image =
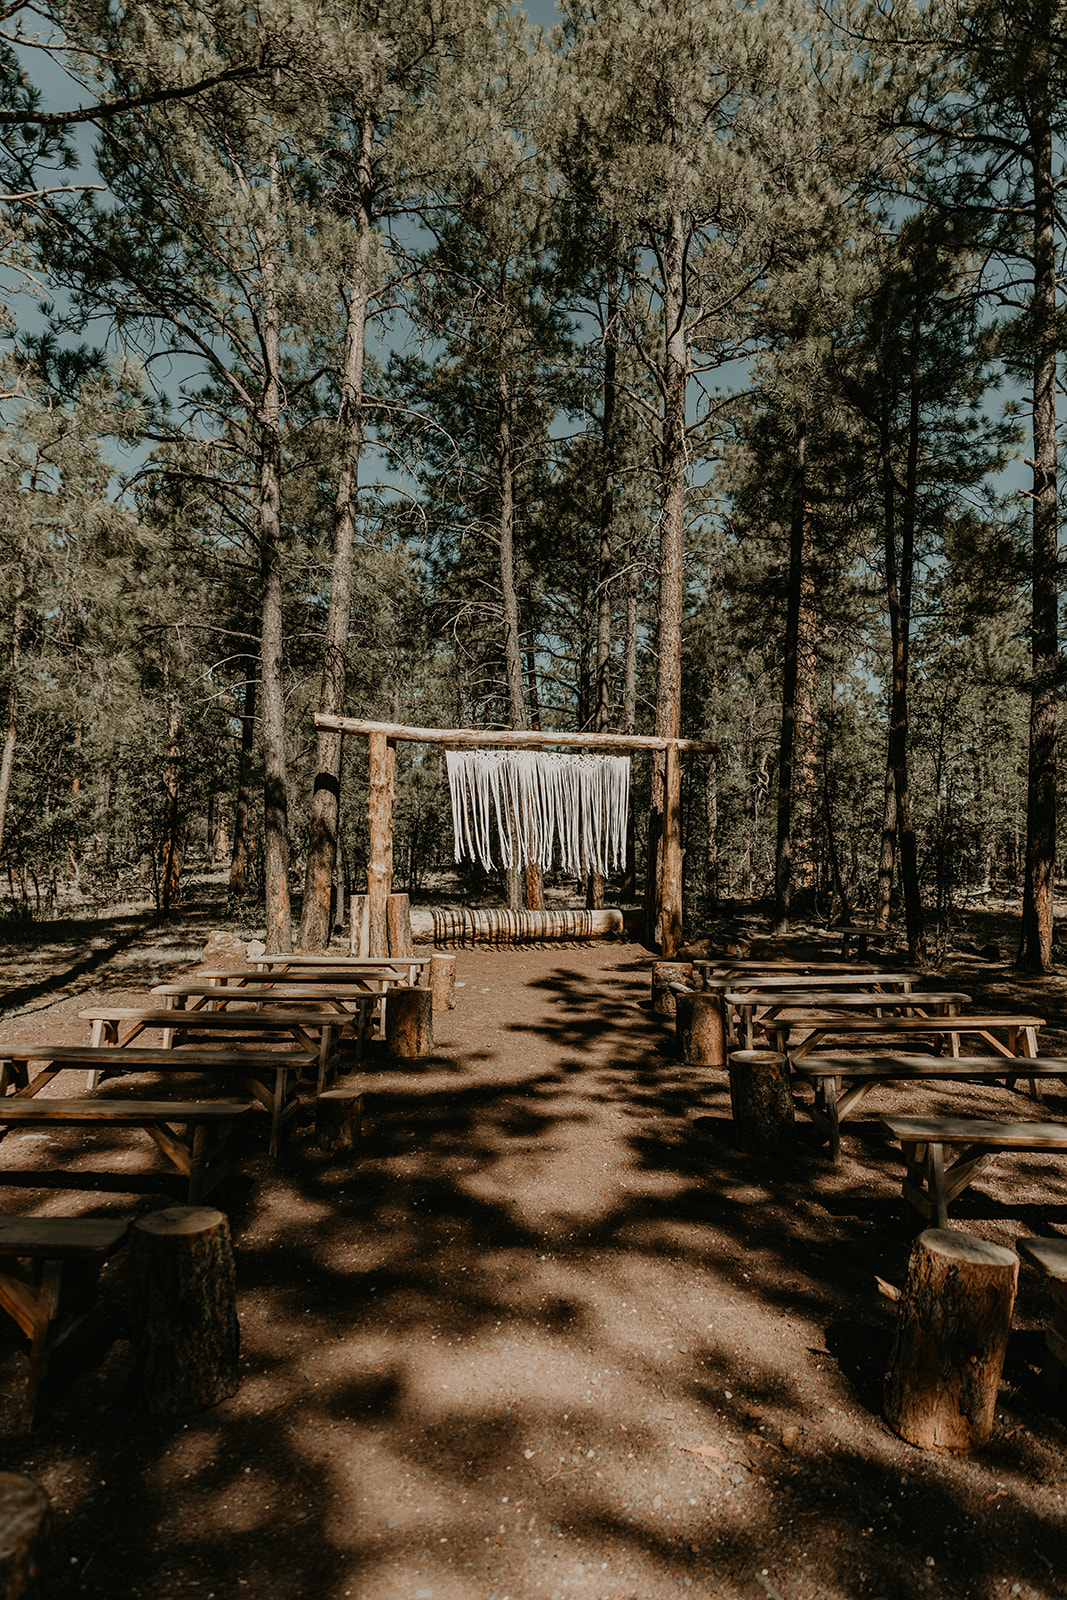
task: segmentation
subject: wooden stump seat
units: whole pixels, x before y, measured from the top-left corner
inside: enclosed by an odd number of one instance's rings
[[[998,1388],[1011,1325],[1019,1266],[1015,1252],[960,1232],[928,1228],[915,1241],[898,1310],[898,1321],[885,1389],[884,1412],[887,1423],[902,1437],[919,1448],[967,1454],[982,1447],[991,1436]]]
[[[235,1394],[238,1386],[239,1329],[236,1305],[235,1265],[227,1217],[211,1207],[183,1206],[151,1212],[133,1225],[128,1271],[135,1326],[132,1347],[135,1388],[140,1405],[154,1415],[171,1416],[201,1410]]]
[[[56,1353],[72,1351],[97,1326],[100,1310],[96,1291],[100,1266],[125,1240],[129,1223],[115,1220],[30,1217],[1,1217],[0,1222],[0,1256],[6,1264],[0,1274],[0,1306],[16,1323],[30,1343],[27,1384],[19,1419],[20,1427],[29,1432],[35,1419],[40,1388]],[[15,1262],[30,1262],[29,1273],[18,1272]]]

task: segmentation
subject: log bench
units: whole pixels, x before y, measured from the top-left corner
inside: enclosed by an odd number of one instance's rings
[[[328,1072],[338,1063],[337,1038],[345,1022],[334,1013],[306,1011],[259,1010],[244,1012],[215,1011],[191,1013],[188,1021],[175,1022],[177,1014],[173,1009],[99,1006],[80,1011],[78,1016],[92,1023],[91,1042],[93,1046],[109,1045],[126,1048],[145,1030],[159,1030],[163,1037],[163,1047],[168,1049],[188,1040],[191,1035],[221,1036],[262,1043],[262,1036],[288,1036],[301,1048],[314,1051],[318,1061],[317,1093],[325,1087]],[[130,1025],[120,1038],[120,1025]]]
[[[1067,1154],[1067,1125],[1038,1122],[1003,1122],[979,1119],[905,1118],[882,1118],[881,1127],[902,1146],[906,1168],[901,1188],[906,1206],[939,1229],[948,1227],[947,1206],[1001,1154],[1008,1152]],[[956,1153],[951,1165],[945,1166],[946,1148]]]
[[[1059,1400],[1065,1391],[1064,1378],[1067,1373],[1067,1238],[1018,1238],[1015,1243],[1018,1253],[1050,1280],[1053,1302],[1052,1324],[1046,1331],[1046,1352],[1043,1374],[1045,1389],[1051,1399]]]
[[[285,1129],[298,1111],[294,1082],[301,1072],[315,1068],[318,1056],[310,1051],[276,1051],[234,1048],[226,1049],[187,1047],[166,1049],[131,1046],[59,1046],[46,1043],[30,1045],[0,1045],[0,1096],[12,1089],[20,1097],[34,1097],[64,1070],[86,1070],[89,1089],[94,1089],[107,1077],[122,1073],[148,1071],[167,1076],[177,1073],[216,1074],[237,1074],[242,1084],[271,1115],[270,1155],[277,1156]],[[31,1079],[28,1072],[32,1063],[42,1064]]]
[[[1019,1076],[1025,1076],[1031,1084],[1031,1092],[1038,1098],[1038,1079],[1067,1079],[1067,1058],[1035,1057],[1018,1060],[1022,1071],[1006,1070],[1004,1057],[856,1056],[802,1056],[793,1063],[793,1076],[811,1086],[815,1103],[808,1108],[814,1126],[829,1144],[831,1159],[838,1160],[840,1149],[840,1123],[854,1111],[877,1083],[902,1082],[1003,1082],[1012,1089]]]
[[[100,1307],[96,1293],[100,1266],[125,1240],[129,1223],[114,1220],[29,1217],[4,1217],[0,1219],[0,1257],[5,1263],[0,1275],[0,1306],[16,1323],[29,1342],[29,1367],[19,1426],[29,1432],[35,1420],[39,1392],[55,1354],[71,1352],[99,1323]],[[25,1261],[32,1264],[28,1272],[20,1272],[15,1263]]]
[[[187,1178],[188,1203],[196,1204],[225,1180],[228,1172],[228,1144],[234,1122],[254,1109],[250,1102],[217,1102],[121,1100],[87,1097],[72,1099],[7,1097],[0,1099],[0,1130],[10,1130],[22,1127],[61,1126],[133,1127],[143,1129],[177,1171]]]

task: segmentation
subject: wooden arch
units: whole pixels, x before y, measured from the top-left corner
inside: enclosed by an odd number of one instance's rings
[[[664,956],[672,956],[681,941],[682,913],[682,857],[680,819],[680,753],[713,753],[716,747],[705,741],[644,735],[511,730],[437,729],[376,722],[319,712],[314,715],[316,726],[336,733],[366,736],[369,748],[369,786],[368,805],[369,845],[367,884],[370,918],[370,954],[388,955],[387,905],[392,883],[392,815],[395,786],[395,755],[397,742],[442,744],[455,748],[558,748],[621,753],[644,750],[665,753],[667,800],[660,863],[662,918],[659,940]]]

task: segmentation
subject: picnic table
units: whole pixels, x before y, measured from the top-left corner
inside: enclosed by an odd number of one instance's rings
[[[812,1088],[815,1102],[808,1108],[813,1124],[829,1144],[831,1159],[838,1160],[840,1151],[840,1126],[877,1083],[1003,1082],[1012,1089],[1019,1076],[1027,1077],[1036,1096],[1038,1079],[1067,1079],[1067,1058],[1027,1057],[1022,1072],[1013,1071],[1002,1056],[943,1057],[874,1055],[870,1056],[833,1055],[802,1058],[796,1061],[793,1074]]]
[[[91,1045],[111,1045],[126,1048],[146,1030],[161,1030],[164,1049],[174,1048],[176,1041],[186,1041],[191,1033],[247,1039],[287,1036],[301,1049],[314,1051],[318,1064],[317,1093],[324,1088],[328,1072],[338,1059],[337,1039],[345,1021],[334,1012],[272,1010],[176,1012],[173,1008],[128,1007],[103,1005],[82,1010],[78,1015],[92,1024]],[[127,1031],[120,1037],[120,1027],[128,1023]]]
[[[233,1048],[223,1049],[201,1047],[151,1048],[132,1046],[62,1046],[46,1043],[0,1045],[0,1097],[11,1093],[18,1098],[33,1098],[64,1070],[86,1070],[89,1089],[95,1089],[104,1078],[120,1073],[149,1071],[165,1076],[181,1073],[237,1075],[241,1083],[271,1115],[270,1154],[277,1155],[284,1129],[296,1113],[295,1080],[301,1071],[317,1066],[316,1051],[278,1051]],[[39,1069],[30,1077],[31,1067]]]
[[[378,1009],[380,1036],[384,1037],[386,996],[390,988],[415,985],[419,977],[428,975],[432,957],[347,957],[323,955],[290,955],[255,958],[257,964],[242,968],[211,969],[198,974],[201,979],[214,981],[223,986],[276,985],[317,985],[328,984],[351,985],[373,996]]]
[[[753,1050],[755,1030],[780,1038],[786,1025],[783,1013],[789,1011],[815,1012],[818,1018],[841,1012],[862,1012],[876,1019],[896,1014],[924,1017],[955,1014],[959,1006],[970,1002],[970,996],[957,992],[859,990],[851,986],[838,989],[726,990],[723,999],[728,1011],[727,1023],[735,1037],[744,1037],[744,1048]],[[735,1016],[739,1026],[731,1026]]]

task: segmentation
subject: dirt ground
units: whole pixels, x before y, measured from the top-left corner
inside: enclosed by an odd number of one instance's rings
[[[396,1070],[374,1046],[365,1067],[369,1121],[359,1159],[325,1159],[302,1127],[274,1165],[259,1123],[227,1199],[237,1258],[242,1351],[239,1393],[213,1410],[170,1421],[136,1411],[129,1390],[129,1317],[121,1256],[105,1272],[108,1335],[55,1393],[29,1439],[12,1431],[26,1363],[8,1318],[0,1330],[0,1468],[34,1475],[55,1508],[46,1594],[120,1600],[299,1600],[663,1600],[681,1593],[727,1600],[987,1600],[1067,1594],[1067,1429],[1049,1412],[1038,1377],[1050,1298],[1025,1264],[992,1443],[972,1459],[916,1451],[880,1421],[881,1386],[896,1312],[874,1281],[903,1282],[910,1240],[900,1221],[900,1159],[874,1125],[888,1109],[1033,1116],[1032,1103],[997,1088],[879,1089],[846,1131],[838,1167],[807,1142],[788,1169],[743,1155],[733,1146],[725,1077],[681,1064],[670,1023],[650,1012],[648,952],[630,943],[598,946],[459,952],[456,1009],[437,1016],[435,1058]],[[84,1040],[77,1011],[105,992],[144,996],[153,982],[195,969],[214,910],[205,901],[171,932],[138,915],[35,929],[4,947],[8,986],[0,1039]],[[5,1138],[2,1211],[131,1217],[175,1200],[152,1146],[135,1136],[54,1133]],[[996,1242],[1067,1232],[1067,1166],[1036,1156],[1001,1162],[955,1204],[953,1224]],[[1042,1051],[1067,1053],[1067,981],[1021,980],[1009,965],[958,953],[928,981],[969,992],[978,1006],[1024,1006],[1047,1018]],[[1065,1096],[1053,1089],[1041,1116],[1063,1117]],[[83,1092],[82,1079],[66,1074],[51,1092]],[[128,1079],[121,1093],[148,1092],[149,1080]],[[993,922],[972,929],[978,943],[997,934]]]

